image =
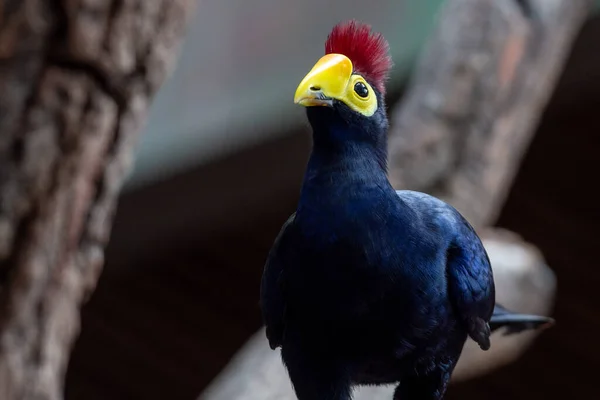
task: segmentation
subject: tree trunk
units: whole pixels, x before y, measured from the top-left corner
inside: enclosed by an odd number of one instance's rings
[[[56,400],[63,398],[63,381],[70,351],[79,329],[79,308],[94,288],[103,264],[103,251],[108,239],[117,196],[125,175],[130,168],[135,137],[144,120],[152,97],[170,70],[192,6],[192,0],[0,0],[0,165],[0,399],[5,400],[21,399]]]

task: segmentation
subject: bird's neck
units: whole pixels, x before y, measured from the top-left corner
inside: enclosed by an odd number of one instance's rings
[[[307,166],[301,193],[298,212],[302,213],[303,209],[321,209],[335,206],[341,202],[355,201],[359,202],[365,201],[376,193],[383,195],[387,194],[391,195],[395,192],[388,181],[387,172],[387,157],[385,136],[381,141],[366,139],[357,132],[353,132],[347,127],[332,124],[321,126],[313,125],[313,148]]]
[[[359,128],[352,128],[342,121],[334,119],[322,118],[324,119],[310,118],[313,129],[313,148],[311,156],[313,163],[309,168],[334,167],[346,170],[352,169],[357,170],[361,167],[370,171],[359,171],[364,173],[368,172],[383,176],[387,176],[387,137],[386,132],[374,132],[367,134]]]

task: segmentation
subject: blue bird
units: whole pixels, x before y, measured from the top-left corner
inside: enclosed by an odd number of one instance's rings
[[[552,322],[548,317],[515,314],[495,304],[494,281],[489,259],[478,235],[457,210],[440,200],[424,193],[394,189],[387,178],[387,137],[388,123],[384,101],[385,83],[392,64],[387,42],[367,25],[351,21],[335,25],[326,42],[325,54],[299,84],[294,102],[307,107],[307,116],[313,131],[313,148],[308,162],[296,211],[283,226],[268,256],[261,281],[260,300],[268,340],[272,349],[281,347],[281,356],[299,400],[351,400],[354,385],[398,384],[393,399],[437,400],[442,398],[468,336],[484,350],[490,349],[490,331],[507,326],[510,332],[536,328]]]

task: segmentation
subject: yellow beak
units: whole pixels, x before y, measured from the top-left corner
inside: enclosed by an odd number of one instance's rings
[[[343,98],[352,75],[353,68],[351,60],[346,56],[339,54],[327,54],[321,58],[299,84],[296,91],[294,99],[294,103],[302,105],[307,107],[312,106],[332,106],[332,99],[339,99]]]

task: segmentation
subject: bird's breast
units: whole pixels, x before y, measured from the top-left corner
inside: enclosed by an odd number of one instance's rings
[[[336,315],[344,317],[367,315],[371,317],[389,313],[410,312],[423,297],[444,293],[444,275],[435,256],[419,256],[418,243],[408,235],[406,227],[399,227],[393,216],[376,215],[354,220],[347,219],[345,223],[339,223],[330,215],[322,217],[322,225],[303,227],[302,220],[297,221],[298,225],[294,247],[286,267],[289,284],[289,294],[302,310],[310,310],[310,314]]]

